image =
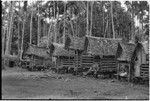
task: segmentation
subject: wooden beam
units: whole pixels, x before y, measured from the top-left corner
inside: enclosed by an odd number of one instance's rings
[[[131,67],[130,63],[131,65],[130,61],[128,65],[129,67],[129,71],[128,82],[130,82],[131,78]]]
[[[114,38],[116,39],[109,38],[97,37],[86,35],[86,37],[98,39],[102,39],[115,40],[120,40],[121,42],[122,38]]]

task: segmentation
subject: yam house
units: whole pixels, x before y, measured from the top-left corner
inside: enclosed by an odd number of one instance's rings
[[[86,38],[87,37],[74,37],[70,36],[70,43],[67,47],[66,45],[67,48],[65,49],[70,50],[75,52],[75,58],[74,59],[75,63],[75,67],[79,67],[78,68],[82,67],[82,63],[84,63],[83,56],[83,55],[85,52],[87,45],[86,44],[86,40],[85,42]],[[67,43],[67,40],[66,41]]]
[[[75,52],[72,50],[68,50],[64,49],[64,45],[56,44],[58,43],[53,43],[54,47],[53,56],[56,63],[56,68],[69,67],[75,65],[74,59],[75,55]]]
[[[87,53],[93,56],[93,62],[94,64],[98,64],[99,65],[98,68],[98,72],[100,73],[109,72],[114,73],[112,72],[117,72],[117,53],[118,43],[122,40],[120,39],[105,38],[95,37],[87,36],[88,40],[88,42]]]
[[[149,78],[149,45],[148,41],[146,41],[142,43],[137,43],[137,44],[133,53],[132,61],[134,62],[134,76],[136,77]]]
[[[119,74],[123,73],[127,73],[126,74],[125,76],[129,78],[127,79],[130,80],[131,75],[130,75],[133,71],[134,65],[132,61],[133,51],[134,53],[135,48],[135,44],[129,43],[120,42],[118,45],[118,54],[117,52],[118,59],[117,57],[118,62],[118,66],[117,70],[118,68],[117,72],[119,73],[117,73],[119,77]]]
[[[32,66],[30,65],[35,65],[38,66],[36,65],[44,66],[49,64],[50,62],[51,64],[51,57],[49,53],[48,52],[49,49],[48,48],[40,47],[39,47],[35,45],[29,44],[29,46],[26,52],[24,52],[23,56],[23,60],[28,61],[31,63],[28,65]]]

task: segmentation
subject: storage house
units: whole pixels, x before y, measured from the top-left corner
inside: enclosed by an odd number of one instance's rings
[[[39,47],[35,45],[29,44],[29,48],[28,46],[27,52],[26,50],[23,54],[23,58],[24,62],[22,63],[25,63],[25,66],[28,66],[33,69],[33,67],[40,67],[38,66],[43,67],[49,66],[47,65],[51,63],[51,59],[52,59],[49,53],[48,54],[49,49],[47,48]]]
[[[148,42],[145,42],[141,43],[137,43],[137,44],[133,53],[132,61],[134,62],[134,76],[137,77],[148,78],[149,76],[149,43]]]
[[[117,70],[117,56],[116,58],[117,53],[118,43],[122,40],[120,39],[116,39],[106,38],[102,38],[87,36],[89,42],[87,43],[89,43],[87,49],[87,53],[93,56],[94,58],[94,63],[98,63],[99,65],[99,70],[97,71],[102,72],[116,72]]]
[[[56,68],[69,67],[75,65],[74,59],[75,55],[75,52],[72,50],[68,50],[64,49],[64,46],[59,44],[53,43],[55,44],[53,44],[55,48],[54,47],[53,57],[57,58],[55,59],[56,61],[55,60],[56,64]]]
[[[133,51],[134,53],[135,48],[135,44],[129,43],[120,42],[118,45],[117,56],[118,63],[117,72],[118,76],[117,74],[118,78],[120,75],[124,76],[128,78],[128,82],[130,79],[133,71],[134,65],[132,61]]]

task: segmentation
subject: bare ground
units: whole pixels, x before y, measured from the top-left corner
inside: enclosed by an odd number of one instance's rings
[[[116,80],[115,79],[112,83],[112,79],[96,79],[88,77],[85,78],[81,77],[74,76],[70,74],[60,74],[52,73],[51,71],[43,72],[31,72],[21,69],[17,68],[13,68],[13,69],[2,70],[2,99],[148,99],[149,97],[149,87],[145,85],[134,85],[130,83],[124,82],[120,82]]]

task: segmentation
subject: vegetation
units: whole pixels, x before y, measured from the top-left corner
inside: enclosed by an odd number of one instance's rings
[[[149,32],[149,6],[147,1],[131,1],[133,2],[128,1],[124,2],[127,9],[122,7],[121,2],[117,1],[94,1],[90,2],[84,1],[66,1],[68,2],[60,1],[36,1],[31,3],[28,1],[2,1],[2,39],[3,37],[2,44],[2,52],[7,55],[11,55],[16,54],[21,58],[21,54],[27,49],[28,43],[37,45],[41,45],[42,41],[44,41],[43,43],[47,47],[50,42],[64,43],[64,37],[67,35],[82,37],[82,36],[89,35],[98,37],[113,38],[122,38],[127,41],[132,40],[136,37],[137,40],[140,40],[138,36],[143,35],[144,37],[144,33],[149,36],[148,30]],[[135,26],[135,20],[136,16],[142,26],[141,30],[140,27]],[[46,36],[48,41],[42,40]],[[140,32],[140,35],[136,33]]]

